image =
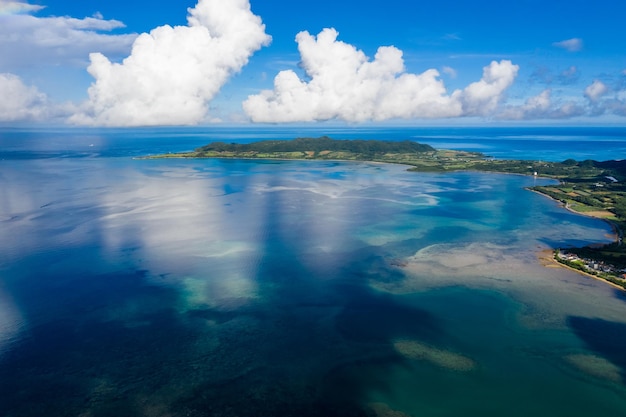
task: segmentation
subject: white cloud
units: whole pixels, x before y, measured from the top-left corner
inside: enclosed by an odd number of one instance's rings
[[[240,71],[254,52],[271,41],[260,18],[251,12],[248,0],[199,0],[194,8],[189,9],[188,26],[162,26],[138,37],[133,45],[131,55],[120,64],[112,62],[101,53],[90,54],[91,64],[87,70],[96,79],[89,89],[89,100],[86,111],[71,118],[70,122],[81,124],[129,126],[145,125],[195,124],[207,117],[208,103],[216,95],[232,74]]]
[[[436,118],[485,115],[494,110],[502,99],[504,91],[511,85],[517,73],[518,67],[509,61],[493,62],[484,69],[483,79],[449,95],[436,69],[430,69],[420,74],[406,73],[401,51],[393,46],[379,48],[373,60],[351,45],[337,40],[338,33],[333,29],[325,29],[315,37],[306,32],[299,33],[296,38],[301,58],[301,64],[310,80],[301,80],[293,70],[282,71],[275,77],[273,90],[266,90],[257,95],[250,96],[243,104],[244,110],[253,121],[272,123],[340,119],[351,122],[400,118]]]
[[[583,90],[582,95],[588,100],[583,100],[580,96],[554,101],[551,97],[551,93],[549,89],[534,97],[528,98],[523,105],[515,106],[507,106],[497,117],[504,119],[512,119],[516,120],[569,118],[580,116],[596,117],[608,115],[626,116],[626,90],[620,89],[618,85],[610,86],[599,80],[595,80]]]
[[[0,15],[9,14],[29,13],[38,11],[46,7],[37,5],[32,5],[27,3],[19,2],[12,1],[0,0]]]
[[[444,66],[442,69],[442,72],[454,79],[457,77],[457,71],[454,69],[448,66]]]
[[[500,117],[504,119],[509,119],[520,120],[530,118],[542,113],[549,109],[551,102],[551,89],[546,89],[538,95],[527,99],[524,105],[518,106],[510,106],[504,110]]]
[[[571,38],[573,39],[562,40],[564,41],[554,42],[552,45],[556,47],[564,49],[570,52],[577,52],[583,49],[583,43],[582,39],[578,38]]]
[[[44,116],[47,112],[48,105],[46,96],[35,87],[25,85],[19,77],[13,74],[5,73],[0,73],[0,97],[9,98],[0,100],[0,122],[7,122],[38,119]]]
[[[551,90],[547,89],[538,95],[527,99],[526,103],[524,107],[529,110],[533,112],[542,112],[546,110],[550,107],[551,101]]]
[[[598,80],[594,80],[594,82],[587,87],[584,91],[584,95],[592,102],[596,102],[604,95],[608,92],[608,87],[602,82]]]
[[[101,32],[124,27],[122,22],[115,20],[106,20],[96,17],[89,17],[81,19],[66,17],[49,17],[41,18],[26,14],[0,15],[0,57],[0,71],[16,72],[23,68],[31,69],[52,66],[73,65],[78,67],[87,65],[88,54],[96,50],[119,57],[123,54],[127,54],[136,35],[132,34],[116,35]]]
[[[498,63],[494,61],[483,70],[483,76],[480,81],[470,84],[459,96],[463,104],[464,115],[468,116],[483,115],[487,115],[496,110],[497,106],[503,98],[503,94],[512,84],[516,76],[519,69],[518,65],[514,65],[509,61],[505,60]]]
[[[0,97],[9,97],[10,99],[0,100],[0,122],[39,122],[43,121],[54,122],[61,122],[76,111],[76,106],[71,103],[58,103],[50,101],[47,95],[41,92],[37,87],[27,85],[19,76],[9,73],[0,73]]]
[[[618,84],[616,84],[611,87],[608,86],[600,80],[593,80],[595,81],[584,90],[585,97],[589,100],[590,108],[590,114],[596,116],[607,114],[612,114],[620,116],[626,116],[626,90]]]
[[[47,96],[34,86],[27,85],[19,75],[26,69],[31,79],[50,80],[50,73],[62,68],[71,71],[72,67],[78,69],[86,67],[88,54],[96,49],[118,56],[123,52],[128,53],[136,34],[114,35],[105,32],[124,27],[123,23],[116,20],[104,20],[101,15],[82,19],[67,17],[47,17],[41,18],[30,15],[44,7],[21,2],[0,1],[0,97],[4,99],[0,105],[0,121],[28,121],[64,117],[75,107],[70,104],[52,103]]]
[[[563,119],[582,115],[586,112],[583,107],[573,102],[567,102],[563,104],[554,103],[552,99],[552,91],[548,88],[535,96],[528,98],[524,104],[520,106],[509,106],[502,111],[498,116],[500,119],[515,120],[548,119]]]

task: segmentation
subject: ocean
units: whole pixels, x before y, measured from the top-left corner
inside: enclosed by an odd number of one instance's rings
[[[610,242],[611,229],[605,222],[566,211],[555,202],[523,188],[553,180],[514,175],[468,172],[440,174],[407,172],[404,166],[360,162],[138,159],[142,155],[190,150],[212,141],[236,142],[326,135],[336,138],[413,140],[440,148],[476,151],[496,158],[561,160],[617,159],[626,154],[626,131],[615,128],[206,128],[144,129],[0,129],[0,415],[9,417],[50,416],[414,416],[626,416],[626,295],[616,288],[541,260],[540,254],[553,248]]]

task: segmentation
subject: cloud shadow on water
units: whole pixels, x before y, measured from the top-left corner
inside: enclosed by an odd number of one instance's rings
[[[580,339],[584,341],[589,348],[596,353],[620,368],[621,382],[626,384],[626,324],[622,323],[613,322],[597,318],[590,318],[574,316],[568,317],[568,325]]]
[[[278,213],[284,213],[284,208],[295,203],[295,211],[302,209],[295,200],[289,200],[289,194],[276,192],[266,202],[264,223],[266,228],[262,254],[257,267],[255,280],[259,286],[260,297],[254,305],[243,309],[250,315],[238,322],[245,326],[244,330],[233,333],[228,345],[233,354],[225,354],[234,362],[248,364],[237,377],[221,381],[207,380],[178,400],[176,407],[184,415],[213,415],[236,416],[260,415],[303,416],[367,416],[368,412],[364,405],[366,393],[374,384],[384,384],[380,378],[363,378],[369,372],[390,366],[403,364],[405,360],[394,350],[393,341],[400,337],[434,340],[443,333],[439,323],[429,312],[399,304],[391,295],[378,293],[369,288],[366,270],[382,258],[381,248],[370,247],[339,251],[327,254],[309,250],[310,241],[301,238],[309,225],[297,222],[286,227]]]
[[[293,219],[284,220],[285,208],[295,202],[282,199],[287,193],[274,193],[259,208],[265,215],[258,262],[251,278],[258,286],[258,297],[238,305],[189,305],[186,295],[176,284],[177,277],[169,277],[166,284],[157,278],[170,272],[140,270],[142,252],[131,248],[151,243],[130,239],[116,250],[128,253],[124,266],[110,265],[112,273],[86,272],[93,268],[81,257],[102,259],[100,236],[103,232],[95,227],[79,241],[81,248],[23,257],[8,270],[27,271],[20,279],[10,280],[6,287],[28,327],[0,359],[0,415],[11,417],[86,415],[97,417],[151,415],[188,416],[364,416],[363,397],[375,380],[362,378],[366,371],[403,362],[392,346],[395,337],[433,338],[439,333],[438,322],[425,311],[398,304],[392,296],[370,290],[366,270],[383,257],[384,248],[355,246],[326,253],[310,250],[310,240],[301,238],[319,224],[315,216],[309,216],[309,229],[301,229]],[[92,220],[103,216],[95,208],[84,215]],[[214,271],[207,270],[204,279],[213,280]],[[241,185],[245,190],[251,186],[241,179]]]
[[[71,282],[72,286],[65,287],[56,293],[43,282],[36,283],[44,288],[22,287],[14,288],[13,295],[30,326],[23,337],[14,343],[0,360],[0,389],[3,393],[0,403],[0,413],[4,416],[54,416],[79,415],[87,409],[95,416],[123,416],[140,415],[144,412],[137,399],[143,397],[148,398],[172,381],[170,373],[178,366],[186,367],[184,360],[186,347],[196,342],[198,335],[188,321],[173,310],[177,296],[174,291],[147,283],[145,271],[131,271],[116,274],[84,276]],[[132,318],[111,316],[117,308],[125,308],[132,304],[139,309]],[[50,282],[63,277],[48,276]]]

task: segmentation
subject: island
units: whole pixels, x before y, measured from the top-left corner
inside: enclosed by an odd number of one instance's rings
[[[565,208],[581,214],[603,219],[609,223],[615,232],[615,241],[609,244],[595,247],[589,246],[578,248],[557,248],[554,252],[554,259],[565,266],[607,281],[626,290],[626,247],[623,243],[623,231],[626,225],[626,160],[600,161],[589,160],[579,161],[570,159],[560,162],[494,159],[477,152],[441,150],[409,140],[397,141],[352,139],[348,140],[338,140],[324,136],[316,138],[298,138],[291,140],[268,140],[244,144],[236,143],[213,142],[191,152],[175,153],[147,156],[143,159],[184,158],[220,158],[367,161],[408,165],[410,171],[421,172],[481,171],[527,175],[557,179],[557,185],[528,187],[528,189],[561,202]]]

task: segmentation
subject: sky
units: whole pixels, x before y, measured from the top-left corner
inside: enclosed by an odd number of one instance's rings
[[[336,123],[354,125],[575,124],[600,125],[626,123],[626,4],[621,0],[467,0],[385,0],[319,0],[312,2],[245,0],[30,0],[14,1],[0,0],[0,121],[1,125],[134,126],[237,124],[305,124]]]

